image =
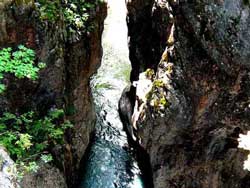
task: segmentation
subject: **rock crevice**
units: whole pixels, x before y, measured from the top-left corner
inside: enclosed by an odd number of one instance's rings
[[[62,13],[52,24],[50,21],[41,21],[39,12],[32,3],[22,3],[18,5],[13,1],[0,1],[0,48],[9,47],[15,48],[21,44],[36,51],[37,58],[37,62],[42,62],[46,64],[46,68],[41,71],[37,81],[32,81],[24,79],[18,80],[14,78],[10,75],[6,75],[4,82],[7,88],[6,92],[0,96],[1,113],[8,111],[15,113],[22,113],[30,110],[37,111],[41,116],[46,114],[50,108],[60,108],[65,109],[67,118],[74,124],[73,129],[66,133],[67,144],[61,149],[53,148],[53,153],[56,158],[57,164],[61,172],[55,167],[47,169],[47,175],[54,173],[55,178],[49,179],[50,182],[44,183],[46,175],[41,177],[38,182],[35,176],[24,177],[23,187],[28,187],[28,184],[34,187],[44,186],[53,188],[58,187],[65,187],[68,185],[57,184],[56,174],[62,174],[70,187],[77,182],[77,172],[82,158],[89,143],[94,130],[95,122],[95,116],[92,98],[89,85],[89,78],[97,69],[101,62],[102,51],[101,42],[103,27],[103,23],[106,16],[106,3],[100,3],[94,10],[89,13],[93,27],[91,32],[84,31],[72,33],[68,30]]]
[[[246,132],[249,128],[249,108],[250,96],[248,90],[250,86],[249,68],[250,69],[248,48],[249,42],[249,6],[240,1],[216,1],[212,3],[207,1],[167,1],[163,0],[147,1],[132,0],[127,2],[128,12],[128,24],[130,43],[130,56],[133,69],[131,80],[138,80],[140,73],[147,74],[150,67],[155,73],[151,79],[152,83],[151,91],[147,93],[147,102],[140,114],[136,125],[137,129],[136,134],[141,145],[149,155],[153,173],[154,188],[181,187],[231,187],[246,187],[250,185],[249,172],[243,170],[243,162],[247,157],[246,152],[237,148],[237,138],[241,132]],[[144,24],[148,27],[142,27],[140,16],[144,18]],[[135,104],[135,97],[131,104]]]

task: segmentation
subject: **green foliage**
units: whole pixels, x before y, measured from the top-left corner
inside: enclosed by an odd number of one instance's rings
[[[164,107],[167,107],[168,106],[168,102],[164,96],[160,98],[160,105]]]
[[[85,24],[87,21],[89,17],[89,14],[86,12],[87,8],[86,10],[84,3],[82,6],[82,12],[78,12],[76,4],[72,3],[69,4],[71,5],[64,9],[64,15],[66,23],[70,30],[70,32],[74,32],[74,30],[79,30],[84,28]]]
[[[64,114],[63,110],[59,110],[55,109],[57,110],[50,111],[46,117],[40,118],[32,111],[21,115],[17,115],[10,113],[4,113],[2,117],[0,117],[0,145],[2,145],[7,149],[10,154],[11,158],[15,160],[18,166],[21,171],[35,171],[39,168],[35,161],[38,159],[46,163],[52,161],[52,157],[49,153],[49,148],[54,146],[58,144],[63,144],[64,131],[68,128],[72,127],[72,124],[68,121],[64,120]]]
[[[0,52],[0,82],[4,77],[4,73],[10,73],[16,75],[14,76],[20,79],[23,78],[28,78],[32,80],[36,80],[38,77],[38,72],[40,69],[45,67],[45,64],[41,63],[38,64],[38,66],[35,66],[35,52],[32,50],[22,45],[19,45],[17,51],[13,52],[12,48],[3,48]],[[1,93],[5,90],[5,86],[4,84],[0,84],[0,93]]]
[[[45,154],[41,155],[41,160],[45,163],[51,162],[53,159],[52,155],[43,155]]]
[[[162,87],[164,87],[164,84],[162,80],[155,80],[153,83],[153,87],[157,88]]]
[[[58,8],[59,6],[59,2],[58,0],[52,1],[44,0],[40,0],[38,1],[40,5],[39,4],[40,19],[43,20],[47,20],[51,22],[53,22],[59,18],[60,14],[59,15],[60,11]]]
[[[155,81],[154,79],[152,90],[148,92],[146,96],[147,102],[149,102],[150,106],[152,106],[157,114],[159,114],[162,116],[164,116],[164,113],[167,108],[170,107],[171,104],[170,103],[167,99],[166,94],[166,88],[164,83],[163,80],[157,79]]]
[[[152,69],[147,69],[145,73],[147,78],[149,79],[153,79],[153,78],[155,75],[154,70]]]
[[[37,0],[39,4],[37,6],[40,13],[40,16],[41,20],[46,21],[52,22],[52,23],[59,19],[60,15],[64,15],[64,20],[69,31],[73,32],[81,30],[87,30],[92,28],[91,25],[87,26],[87,23],[89,19],[89,12],[95,8],[97,4],[101,2],[100,0],[94,0],[94,1],[90,3],[85,0],[61,0],[63,1],[55,0]]]

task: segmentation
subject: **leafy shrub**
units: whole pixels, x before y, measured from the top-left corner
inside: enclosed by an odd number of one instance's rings
[[[49,148],[54,146],[58,144],[63,144],[64,140],[64,131],[68,128],[72,127],[72,124],[68,121],[64,120],[64,114],[63,110],[56,109],[49,112],[47,116],[42,118],[38,118],[37,114],[31,111],[27,113],[20,115],[16,115],[8,112],[4,113],[2,117],[0,117],[0,145],[3,145],[8,151],[12,159],[15,160],[18,167],[22,171],[36,171],[40,167],[34,162],[39,159],[44,162],[49,162],[52,160],[52,156],[49,153]]]
[[[39,8],[40,16],[41,20],[47,20],[53,22],[59,18],[59,16],[60,10],[58,9],[59,5],[59,1],[57,0],[54,1],[42,0],[37,1],[39,2]]]
[[[103,1],[97,0],[92,1],[94,2],[86,2],[86,0],[61,0],[63,1],[55,0],[38,0],[38,6],[37,6],[40,13],[40,16],[41,20],[46,21],[52,22],[52,23],[59,19],[60,15],[61,12],[64,17],[64,20],[69,31],[72,32],[83,30],[87,30],[92,28],[91,25],[87,26],[87,22],[89,19],[89,12],[94,9],[96,5]]]
[[[23,45],[19,45],[17,51],[13,52],[12,48],[3,48],[0,52],[0,82],[4,77],[4,73],[10,73],[15,75],[15,77],[20,78],[28,78],[32,80],[36,80],[38,77],[38,72],[40,69],[45,67],[45,64],[41,63],[38,64],[38,66],[35,66],[35,52],[31,49],[27,48]],[[4,84],[0,84],[0,93],[1,93],[5,90],[5,86]]]

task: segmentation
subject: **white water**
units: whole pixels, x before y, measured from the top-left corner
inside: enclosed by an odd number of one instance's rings
[[[86,167],[83,173],[83,178],[80,188],[143,188],[140,171],[138,167],[137,163],[130,152],[128,152],[128,140],[119,117],[118,110],[118,102],[122,92],[128,83],[131,68],[129,60],[127,41],[126,8],[124,0],[108,0],[108,16],[105,22],[102,45],[103,47],[103,57],[101,66],[98,70],[98,73],[94,76],[91,82],[92,91],[94,98],[97,113],[96,138],[90,150]]]

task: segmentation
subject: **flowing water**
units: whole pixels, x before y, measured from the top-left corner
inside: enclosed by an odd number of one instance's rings
[[[103,57],[101,66],[98,70],[98,73],[92,78],[91,85],[95,103],[97,115],[96,132],[96,137],[90,148],[82,178],[80,188],[144,188],[140,171],[137,163],[133,156],[129,150],[127,137],[119,117],[118,110],[118,101],[125,86],[128,84],[130,71],[131,69],[128,55],[127,38],[126,13],[125,0],[108,0],[108,16],[105,22],[102,45],[103,45]]]

